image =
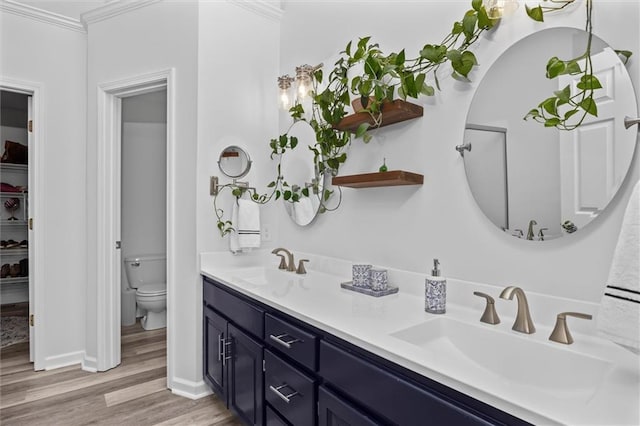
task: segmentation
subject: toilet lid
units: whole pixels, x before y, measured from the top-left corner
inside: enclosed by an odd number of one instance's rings
[[[140,286],[137,290],[137,294],[144,295],[159,295],[166,294],[166,283],[160,282],[158,283],[147,283]]]

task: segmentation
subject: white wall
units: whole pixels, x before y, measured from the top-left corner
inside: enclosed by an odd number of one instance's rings
[[[124,122],[122,126],[122,181],[121,204],[121,256],[123,260],[132,255],[157,254],[166,254],[166,124],[156,123]],[[123,288],[127,288],[128,283],[124,266],[121,271],[121,283]]]
[[[229,246],[228,237],[220,238],[213,206],[213,199],[209,194],[209,176],[218,176],[221,184],[229,183],[233,180],[221,174],[217,162],[220,154],[228,145],[239,145],[247,150],[253,162],[249,174],[239,180],[247,181],[262,193],[267,193],[266,185],[277,176],[270,158],[269,140],[278,134],[277,83],[279,55],[279,21],[259,14],[259,6],[257,12],[239,6],[236,2],[219,1],[215,2],[203,2],[200,7],[199,44],[199,78],[198,85],[201,95],[198,100],[198,251],[227,250]],[[261,224],[271,228],[272,235],[277,235],[279,206],[269,204],[261,207]],[[217,206],[224,210],[224,218],[229,220],[233,198],[227,190],[218,197]],[[264,241],[263,246],[269,247],[275,243]]]
[[[462,159],[453,147],[462,141],[467,112],[478,83],[499,55],[514,42],[537,30],[555,26],[584,27],[584,2],[563,13],[547,17],[545,23],[532,22],[521,7],[513,18],[506,20],[478,43],[475,52],[481,65],[471,76],[472,84],[457,82],[449,77],[446,69],[439,75],[443,91],[432,98],[419,100],[425,107],[424,117],[375,131],[373,140],[366,146],[357,140],[350,148],[348,161],[340,173],[347,174],[376,170],[385,156],[390,170],[402,169],[424,174],[424,186],[368,189],[345,189],[342,207],[337,212],[324,215],[310,228],[300,229],[284,217],[280,218],[281,244],[294,249],[350,259],[367,259],[372,263],[428,273],[433,257],[440,258],[444,276],[501,285],[516,284],[528,290],[595,302],[600,300],[626,204],[632,185],[639,177],[637,149],[629,176],[607,211],[580,233],[544,243],[532,243],[505,235],[486,218],[476,205],[467,183]],[[464,1],[391,2],[385,1],[367,3],[306,1],[287,2],[281,36],[281,70],[288,71],[298,64],[322,62],[330,65],[350,39],[370,34],[386,53],[406,48],[408,57],[414,55],[427,43],[437,43],[449,32],[453,22],[462,18],[471,3]],[[638,60],[640,54],[639,7],[638,2],[613,1],[594,5],[594,26],[597,35],[615,47],[636,52],[628,68],[637,90],[640,83]]]
[[[86,96],[86,36],[82,33],[32,20],[3,11],[0,15],[0,67],[0,78],[33,83],[42,87],[41,97],[43,118],[33,126],[40,126],[39,148],[42,152],[42,167],[38,170],[40,186],[36,188],[42,200],[41,215],[34,218],[36,229],[43,244],[41,258],[31,260],[41,267],[43,282],[38,283],[42,290],[39,295],[44,302],[43,310],[37,320],[46,331],[37,345],[45,363],[44,367],[79,361],[84,345],[85,328],[86,248],[85,188]]]
[[[197,328],[200,314],[201,288],[197,264],[196,227],[196,153],[197,97],[198,2],[192,1],[178,2],[167,1],[152,4],[128,13],[90,24],[88,30],[88,96],[87,177],[88,203],[87,216],[93,224],[97,216],[96,183],[97,149],[96,145],[97,119],[97,87],[101,84],[172,68],[175,70],[175,120],[173,130],[177,144],[175,151],[169,153],[169,158],[175,165],[175,179],[167,184],[174,193],[175,204],[171,206],[176,216],[175,231],[175,269],[178,279],[173,293],[169,295],[168,306],[175,311],[176,327],[168,330],[173,350],[168,355],[169,363],[168,380],[171,388],[181,387],[191,391],[201,382],[200,347],[201,337]],[[87,355],[94,358],[97,350],[95,305],[100,302],[96,297],[95,279],[97,272],[95,263],[97,230],[88,227],[88,251],[87,338]]]

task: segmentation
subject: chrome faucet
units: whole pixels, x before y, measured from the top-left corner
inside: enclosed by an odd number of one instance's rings
[[[277,248],[272,251],[272,254],[275,254],[281,257],[281,261],[278,269],[285,269],[288,271],[296,271],[295,264],[294,255],[288,250],[284,248]],[[278,253],[283,252],[287,255],[288,262],[285,260],[283,255]]]
[[[534,220],[530,220],[528,225],[528,229],[526,239],[529,240],[534,240],[535,232],[534,234],[533,227],[535,225],[537,225],[537,222]]]
[[[513,300],[514,294],[517,298],[517,312],[515,321],[513,325],[512,329],[516,331],[528,334],[533,334],[536,330],[531,317],[527,300],[525,293],[520,287],[510,286],[504,289],[500,295],[500,298],[504,299]]]

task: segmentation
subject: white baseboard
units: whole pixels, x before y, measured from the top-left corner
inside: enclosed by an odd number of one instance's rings
[[[98,371],[97,366],[97,359],[94,357],[90,357],[85,354],[84,354],[82,362],[82,370],[89,372],[95,373]]]
[[[75,352],[71,352],[66,354],[58,355],[50,357],[46,357],[44,361],[44,370],[50,370],[60,368],[76,364],[82,364],[84,356],[84,351],[79,351]]]
[[[171,381],[170,386],[172,393],[190,399],[194,400],[202,398],[212,394],[211,390],[203,381],[195,382],[189,381],[174,377]]]

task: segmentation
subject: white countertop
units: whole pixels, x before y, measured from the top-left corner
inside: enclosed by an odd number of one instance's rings
[[[447,312],[443,316],[424,312],[424,274],[389,269],[389,282],[401,288],[397,294],[376,298],[340,288],[340,282],[350,280],[350,262],[302,253],[295,253],[297,258],[310,258],[305,276],[277,269],[278,259],[267,251],[259,251],[247,255],[233,256],[227,252],[201,254],[201,273],[259,301],[391,361],[534,424],[613,425],[640,425],[640,357],[596,336],[593,321],[572,320],[569,326],[576,342],[570,346],[548,341],[557,313],[564,311],[578,311],[597,315],[597,305],[578,301],[527,293],[533,319],[537,329],[536,333],[528,335],[511,331],[517,302],[498,299],[502,287],[449,279],[447,286]],[[443,317],[468,324],[469,330],[477,329],[479,333],[501,333],[510,343],[545,345],[556,357],[566,351],[568,359],[577,354],[598,359],[598,364],[606,367],[598,378],[598,386],[578,390],[555,385],[551,388],[544,388],[544,376],[535,383],[524,383],[482,368],[465,360],[422,348],[393,336],[398,331]],[[484,308],[484,300],[471,294],[477,290],[491,294],[496,300],[496,307],[502,322],[496,326],[478,322]],[[526,372],[536,360],[522,360],[522,373]],[[267,275],[264,280],[246,279],[257,274]],[[501,348],[495,348],[499,357]],[[470,360],[475,355],[467,353]]]

